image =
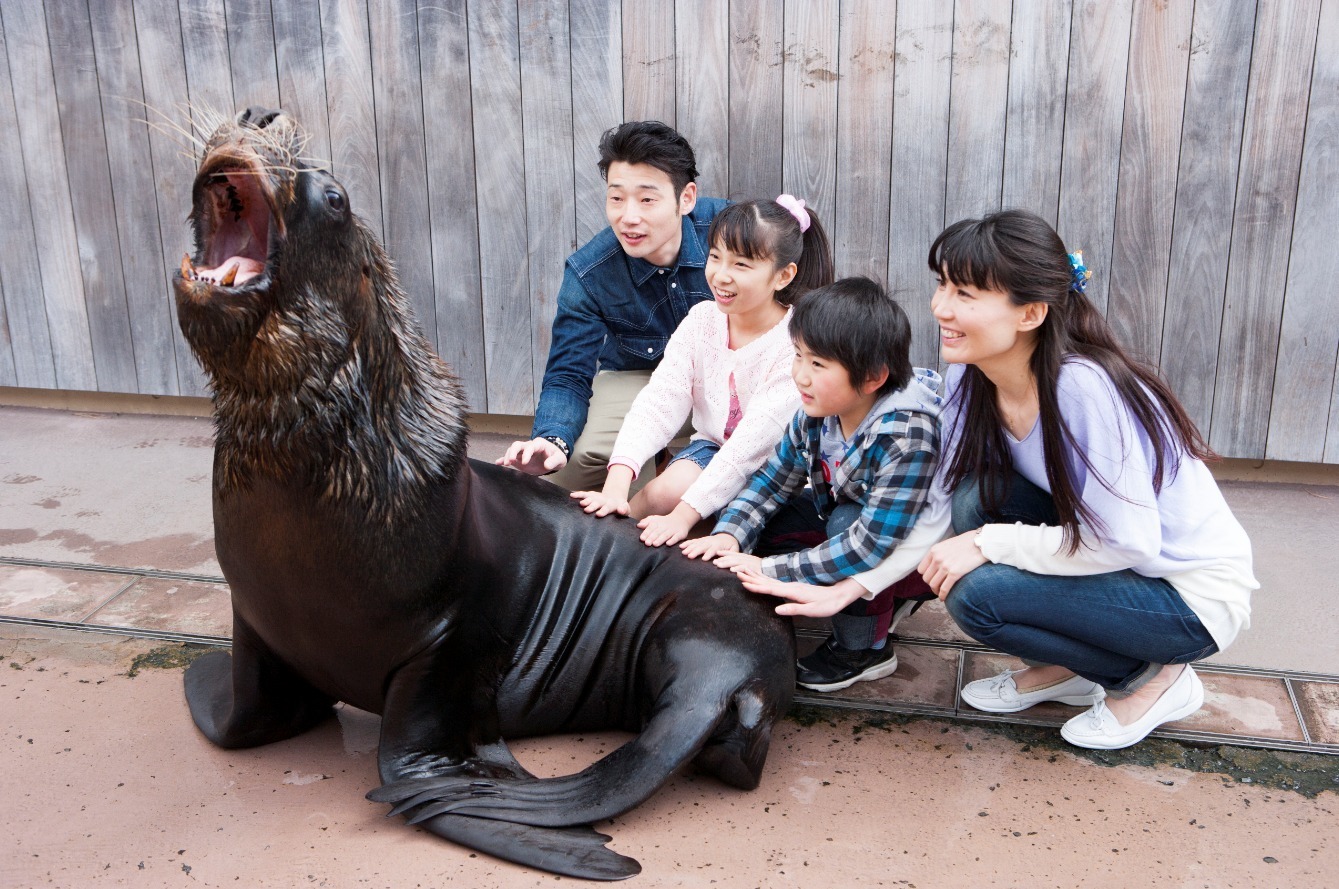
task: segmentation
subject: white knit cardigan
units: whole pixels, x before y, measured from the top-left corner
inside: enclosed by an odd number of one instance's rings
[[[790,308],[775,326],[739,350],[730,350],[727,316],[710,301],[694,305],[669,340],[662,361],[633,404],[620,429],[610,460],[636,469],[672,439],[691,412],[695,440],[706,439],[722,447],[705,470],[681,498],[704,518],[723,508],[741,489],[778,443],[801,401],[790,375],[794,349],[788,330]],[[730,410],[729,377],[733,373],[742,416],[728,442],[723,437]]]

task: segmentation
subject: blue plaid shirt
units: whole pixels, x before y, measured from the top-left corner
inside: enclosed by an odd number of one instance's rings
[[[847,530],[808,550],[764,558],[762,572],[779,580],[829,584],[877,566],[909,532],[928,496],[939,458],[938,397],[929,392],[933,400],[920,408],[881,410],[878,403],[856,434],[854,442],[830,483],[825,477],[820,450],[823,418],[811,418],[799,410],[767,463],[752,476],[747,486],[723,512],[713,532],[734,535],[744,552],[752,549],[771,515],[809,483],[820,516],[826,519],[837,505],[851,501],[862,505],[861,515]],[[918,380],[938,386],[938,374],[918,370]],[[901,395],[904,403],[906,389],[887,398]]]

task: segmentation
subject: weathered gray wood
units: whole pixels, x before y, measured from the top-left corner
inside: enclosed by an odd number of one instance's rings
[[[1279,115],[1279,108],[1305,108],[1316,42],[1320,0],[1291,0],[1262,4],[1258,12],[1234,218],[1226,300],[1209,442],[1214,448],[1237,457],[1264,457],[1274,374],[1260,371],[1275,366],[1288,258],[1297,193],[1305,120],[1302,113]]]
[[[622,122],[623,96],[622,69],[622,31],[620,6],[603,0],[569,0],[573,97],[573,162],[576,194],[578,243],[584,243],[607,225],[605,214],[605,185],[597,168],[599,139],[604,132]]]
[[[1130,0],[1074,0],[1060,198],[1057,230],[1070,251],[1081,250],[1094,275],[1086,294],[1098,309],[1105,312],[1110,281],[1111,258],[1119,169],[1119,157],[1132,10]]]
[[[945,225],[945,178],[947,174],[949,87],[953,33],[951,6],[930,0],[904,0],[898,4],[892,155],[892,181],[888,257],[888,286],[909,316],[912,328],[912,361],[917,365],[934,366],[938,364],[938,325],[930,314],[931,277],[924,263],[929,246]]]
[[[49,45],[43,8],[37,4],[5,4],[2,11],[21,149],[42,287],[58,388],[91,391],[98,389],[82,276],[78,265],[78,246],[70,192],[70,173],[66,166],[52,62],[56,49]]]
[[[836,199],[836,179],[834,134],[837,130],[839,63],[838,53],[839,5],[835,0],[784,0],[782,137],[783,145],[782,191],[804,199],[826,227],[831,225]],[[851,195],[856,204],[864,204],[863,195]]]
[[[1069,60],[1071,8],[1069,2],[1024,2],[1014,3],[1011,29],[1006,132],[1003,162],[1002,207],[1028,209],[1055,225],[1058,209],[1065,111],[1065,87]]]
[[[760,0],[730,0],[730,172],[728,197],[743,199],[780,194],[783,186],[783,142],[778,136],[783,98],[782,58],[783,23],[773,4]]]
[[[0,221],[0,283],[4,290],[6,332],[14,385],[42,388],[56,388],[57,381],[35,240],[34,228],[22,151],[14,149],[21,141],[12,80],[8,38],[3,20],[0,20],[0,144],[12,147],[0,153]]]
[[[118,3],[90,3],[89,8],[101,96],[102,116],[111,193],[99,197],[100,205],[114,214],[114,236],[107,248],[117,250],[121,264],[114,271],[124,279],[124,292],[133,347],[135,390],[141,393],[166,395],[179,393],[174,342],[179,335],[171,310],[172,298],[163,288],[164,261],[152,164],[144,162],[152,156],[146,123],[141,68],[132,6]]]
[[[423,223],[429,216],[421,73],[418,45],[416,0],[389,0],[370,5],[369,29],[372,64],[385,245],[420,323],[431,339],[437,324],[429,235]]]
[[[675,110],[676,128],[693,146],[699,172],[698,185],[699,194],[713,196],[727,195],[730,121],[729,116],[729,35],[728,4],[715,0],[675,0],[676,58],[676,101]]]
[[[1163,308],[1166,298],[1175,194],[1194,0],[1172,0],[1165,4],[1138,4],[1134,14],[1121,149],[1119,190],[1110,275],[1111,298],[1107,316],[1121,342],[1142,360],[1155,361],[1160,352]]]
[[[478,224],[467,21],[466,0],[420,0],[418,14],[423,71],[432,73],[423,80],[424,122],[426,139],[432,266],[436,290],[436,338],[441,356],[452,366],[464,386],[472,410],[483,411],[487,405],[483,315],[480,294]]]
[[[510,0],[482,0],[471,4],[469,22],[469,49],[473,106],[477,109],[474,129],[477,187],[481,197],[479,215],[481,285],[484,311],[484,335],[489,413],[522,414],[532,410],[531,314],[528,303],[527,232],[524,177],[525,173],[517,9]]]
[[[1008,95],[1011,4],[997,0],[957,0],[955,7],[945,211],[948,221],[980,216],[1000,209]]]
[[[182,29],[176,0],[134,0],[136,40],[139,51],[145,106],[143,115],[149,126],[149,156],[141,160],[151,164],[162,260],[157,287],[171,317],[178,393],[195,396],[206,394],[204,373],[178,329],[175,300],[171,282],[183,256],[194,248],[186,221],[191,203],[191,189],[198,152],[191,120],[193,116],[188,92]],[[145,288],[153,286],[146,279]]]
[[[5,304],[3,278],[0,278],[0,386],[15,386],[17,381],[12,351],[11,338],[8,323],[8,316]]]
[[[572,96],[566,0],[535,0],[520,6],[520,47],[525,170],[531,340],[529,347],[532,365],[532,398],[537,402],[551,339],[550,333],[566,258],[576,247],[575,181],[570,164],[573,153]]]
[[[885,281],[889,279],[889,200],[892,187],[893,105],[897,15],[881,0],[862,0],[841,4],[838,68],[841,73],[838,89],[835,191],[829,233],[833,239],[834,258],[839,274],[861,274]]]
[[[1236,0],[1220,4],[1200,4],[1195,12],[1176,192],[1176,201],[1162,337],[1161,369],[1196,425],[1208,435],[1231,238],[1232,216],[1248,82],[1256,0]]]
[[[233,93],[238,109],[255,106],[278,109],[281,103],[275,50],[276,46],[270,0],[225,0],[225,12],[228,29],[228,50],[231,63]]]
[[[659,120],[675,126],[675,32],[673,4],[664,0],[622,0],[624,107],[624,120]]]
[[[232,92],[231,62],[228,53],[226,13],[223,0],[180,0],[181,45],[184,52],[192,118],[202,138],[206,138],[220,121],[239,111]]]
[[[317,4],[284,2],[272,3],[272,10],[279,107],[300,121],[309,138],[305,153],[308,160],[325,167],[332,164],[320,9]]]
[[[384,237],[382,183],[379,177],[376,116],[374,110],[371,48],[366,0],[321,0],[321,14],[324,68],[329,121],[331,161],[335,172],[349,195],[352,209],[361,216],[378,235]]]
[[[1273,387],[1266,458],[1320,462],[1327,459],[1326,449],[1339,446],[1339,436],[1330,435],[1337,418],[1334,405],[1336,360],[1339,356],[1339,300],[1334,297],[1335,282],[1339,281],[1339,250],[1335,249],[1335,236],[1339,229],[1339,202],[1334,193],[1339,178],[1339,3],[1323,3],[1318,27],[1317,54],[1310,81],[1307,121],[1281,329]]]

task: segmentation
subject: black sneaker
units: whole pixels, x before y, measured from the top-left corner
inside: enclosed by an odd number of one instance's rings
[[[797,661],[797,684],[808,689],[821,692],[829,692],[846,688],[857,682],[881,678],[892,674],[897,669],[897,659],[892,642],[887,640],[882,649],[849,650],[838,645],[833,636],[812,653]]]

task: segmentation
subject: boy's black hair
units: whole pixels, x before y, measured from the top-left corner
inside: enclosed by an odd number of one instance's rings
[[[810,291],[796,303],[789,325],[791,337],[819,357],[840,364],[847,372],[853,387],[858,387],[887,369],[888,379],[875,393],[879,398],[910,383],[913,373],[910,359],[911,327],[905,312],[881,285],[866,277],[848,277]]]
[[[694,153],[691,146],[683,136],[671,127],[658,120],[626,122],[605,132],[600,141],[598,166],[602,177],[607,180],[609,165],[619,161],[631,164],[646,164],[662,171],[670,178],[676,198],[682,195],[684,188],[698,177]]]

